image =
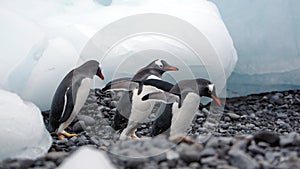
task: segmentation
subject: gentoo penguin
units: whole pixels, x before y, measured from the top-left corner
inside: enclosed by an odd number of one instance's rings
[[[91,60],[86,62],[77,68],[70,71],[63,79],[56,90],[52,102],[50,113],[48,130],[51,132],[56,132],[59,139],[64,139],[64,136],[70,137],[72,136],[76,136],[76,134],[67,133],[64,129],[69,126],[84,104],[86,100],[90,90],[92,80],[94,75],[99,76],[103,81],[104,77],[98,62],[94,60]]]
[[[176,71],[179,69],[170,65],[165,61],[160,59],[156,59],[148,65],[139,70],[132,78],[127,78],[117,79],[110,82],[102,89],[102,91],[113,90],[118,90],[129,91],[124,93],[120,99],[117,108],[116,114],[114,118],[114,122],[113,127],[117,130],[125,128],[126,124],[131,113],[132,105],[132,100],[138,100],[141,96],[142,91],[146,92],[146,90],[153,91],[154,91],[158,88],[168,91],[174,85],[167,82],[163,85],[162,85],[153,79],[161,80],[163,73],[167,71]],[[149,108],[150,112],[152,109]]]
[[[198,110],[200,104],[200,100],[202,96],[211,97],[217,105],[221,106],[221,101],[217,98],[214,84],[209,81],[205,79],[199,79],[184,80],[180,81],[168,92],[158,92],[150,93],[144,96],[141,100],[149,100],[160,101],[169,105],[166,108],[164,113],[153,123],[151,134],[153,136],[157,135],[165,131],[170,127],[170,131],[169,135],[172,136],[184,133],[185,131],[191,124],[195,114]]]
[[[135,135],[136,128],[137,129],[141,123],[147,122],[147,118],[152,112],[156,103],[151,100],[147,100],[145,101],[141,99],[146,95],[150,93],[156,92],[160,92],[169,91],[173,85],[171,83],[156,79],[149,79],[138,83],[138,87],[133,90],[131,106],[130,113],[128,120],[128,122],[126,127],[122,132],[120,136],[120,139],[125,139],[129,137],[137,139],[139,138]],[[156,111],[164,111],[165,107],[162,103]],[[161,114],[158,112],[156,112],[156,114]],[[123,106],[125,105],[120,105]]]

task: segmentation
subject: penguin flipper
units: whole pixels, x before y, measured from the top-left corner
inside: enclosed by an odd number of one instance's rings
[[[179,101],[179,97],[177,95],[167,92],[155,92],[147,94],[146,95],[142,97],[143,102],[144,101],[149,100],[153,100],[167,104],[168,104],[172,103],[177,102]]]
[[[173,84],[166,81],[155,79],[149,79],[142,81],[143,83],[143,85],[150,85],[155,87],[164,91],[170,91],[173,87],[174,85]]]
[[[64,101],[64,106],[65,104],[62,114],[61,118],[59,120],[60,123],[66,122],[71,115],[73,111],[74,107],[75,96],[74,98],[73,95],[73,91],[71,86],[66,92],[65,94]],[[75,93],[78,91],[74,92]]]
[[[108,83],[102,90],[103,91],[118,91],[116,90],[123,91],[131,91],[138,87],[139,84],[130,80],[130,79],[126,80],[114,81]]]

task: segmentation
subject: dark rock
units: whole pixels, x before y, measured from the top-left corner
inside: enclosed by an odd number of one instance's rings
[[[278,134],[273,132],[267,131],[262,131],[254,135],[254,139],[256,143],[261,142],[261,141],[264,142],[268,143],[272,146],[279,146],[279,143],[280,139]]]
[[[242,151],[237,149],[233,149],[228,152],[229,158],[229,163],[238,168],[247,169],[258,169],[259,167],[258,163],[250,156],[246,154]]]
[[[111,101],[110,104],[110,108],[116,108],[118,104],[118,102],[116,101]]]
[[[280,93],[272,96],[271,95],[270,102],[270,103],[280,105],[284,104],[284,102],[282,98],[281,99],[282,95]]]
[[[69,141],[66,139],[62,140],[57,140],[55,141],[57,145],[64,145]]]
[[[34,164],[34,161],[32,160],[20,160],[19,163],[20,161],[21,168],[28,168]]]
[[[198,162],[200,159],[200,152],[194,150],[194,151],[189,150],[191,151],[189,151],[185,150],[182,152],[180,152],[180,156],[182,160],[189,164],[190,163],[194,162]]]
[[[77,122],[73,125],[72,130],[77,133],[79,133],[85,130],[86,126],[84,122],[83,121],[79,121]]]

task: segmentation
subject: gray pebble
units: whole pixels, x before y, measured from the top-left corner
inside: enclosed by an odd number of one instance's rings
[[[260,154],[264,155],[264,151],[265,153],[264,149],[261,148],[255,145],[250,145],[248,148],[248,150],[256,154]]]
[[[46,155],[46,159],[49,160],[55,161],[56,160],[62,158],[64,158],[69,154],[65,152],[50,152]]]
[[[78,115],[78,119],[81,121],[83,121],[86,126],[92,126],[96,123],[95,119],[92,118],[92,117],[84,115]]]
[[[205,148],[203,151],[202,150],[200,154],[201,158],[203,157],[214,156],[216,153],[215,149],[208,147],[209,148]]]
[[[238,168],[247,169],[258,169],[259,167],[258,163],[251,157],[244,152],[240,150],[236,149],[232,149],[228,152],[229,158],[229,163]]]

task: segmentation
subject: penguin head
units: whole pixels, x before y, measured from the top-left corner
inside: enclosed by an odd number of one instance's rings
[[[168,71],[178,71],[178,68],[170,65],[165,61],[161,59],[157,59],[155,60],[148,65],[147,68],[151,68],[160,71],[158,72],[163,72],[161,73]]]
[[[146,79],[161,79],[162,76],[164,72],[169,71],[177,71],[178,69],[179,68],[169,65],[166,61],[159,59],[157,59],[153,61],[148,65],[139,70],[133,77],[132,80],[135,81],[142,81]]]
[[[220,106],[221,106],[221,102],[218,98],[216,94],[216,92],[215,85],[211,82],[205,79],[197,79],[197,81],[199,93],[200,96],[205,96],[213,99],[216,104]]]
[[[86,62],[79,67],[77,68],[78,72],[83,72],[81,73],[88,77],[93,78],[94,75],[96,75],[103,80],[104,80],[104,75],[103,77],[101,66],[98,61],[94,60],[90,60]]]

